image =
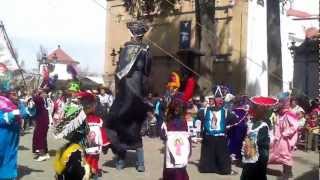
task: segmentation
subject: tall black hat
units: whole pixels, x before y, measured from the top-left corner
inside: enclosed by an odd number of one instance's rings
[[[128,22],[127,24],[127,28],[128,28],[130,32],[133,37],[140,37],[144,35],[149,29],[149,27],[142,21],[131,21],[133,22]]]

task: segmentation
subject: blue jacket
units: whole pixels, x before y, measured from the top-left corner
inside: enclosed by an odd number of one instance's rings
[[[19,141],[20,133],[20,129],[19,122],[15,120],[15,116],[12,112],[6,113],[0,111],[0,179],[9,179],[16,178],[17,176],[17,158]]]
[[[19,109],[21,118],[23,118],[25,120],[29,119],[29,118],[34,116],[36,114],[36,110],[35,107],[31,108],[28,108],[24,102],[23,101],[19,101],[18,107]]]

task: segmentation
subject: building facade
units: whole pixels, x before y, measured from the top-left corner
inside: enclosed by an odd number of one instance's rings
[[[150,90],[157,93],[163,93],[165,89],[165,85],[171,72],[176,71],[182,74],[183,69],[181,64],[189,67],[196,73],[200,75],[199,80],[199,89],[204,93],[208,93],[212,85],[217,83],[229,85],[237,93],[245,93],[246,89],[246,47],[247,17],[247,2],[238,1],[222,0],[214,2],[213,16],[209,19],[215,25],[211,28],[206,28],[206,22],[201,22],[197,10],[197,3],[193,1],[182,1],[176,5],[177,12],[165,16],[157,15],[153,15],[152,20],[148,22],[151,28],[145,37],[145,42],[149,44],[153,55],[153,66],[151,76],[149,80],[153,82]],[[126,41],[130,40],[130,36],[126,27],[126,23],[133,20],[124,7],[122,0],[107,1],[107,6],[108,10],[107,15],[106,51],[105,72],[106,80],[112,87],[117,58],[119,54],[118,52],[121,47]],[[210,50],[201,51],[201,40],[205,39],[212,44]],[[201,35],[201,31],[207,31],[209,39]]]
[[[151,28],[145,37],[145,42],[150,45],[153,56],[153,66],[150,80],[152,85],[150,91],[163,94],[170,72],[175,71],[184,74],[185,65],[198,75],[198,89],[201,94],[208,94],[213,84],[224,84],[228,86],[237,94],[246,94],[250,96],[259,95],[275,95],[282,91],[291,91],[293,82],[293,72],[294,66],[292,53],[290,49],[292,40],[292,30],[286,27],[295,22],[289,20],[288,7],[287,1],[275,0],[216,0],[211,2],[212,7],[206,5],[204,0],[181,0],[175,7],[176,11],[168,15],[154,14],[145,18]],[[121,0],[107,0],[107,18],[105,76],[111,87],[113,83],[115,70],[120,48],[127,41],[131,39],[126,26],[127,22],[134,20],[127,12]],[[297,5],[298,0],[293,2]]]

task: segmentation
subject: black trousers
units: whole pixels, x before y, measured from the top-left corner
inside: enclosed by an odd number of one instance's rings
[[[231,161],[227,144],[227,140],[225,136],[214,136],[204,135],[202,143],[201,152],[200,162],[199,167],[199,171],[202,173],[215,173],[223,175],[226,175],[231,173]]]
[[[240,180],[267,180],[267,174],[266,176],[267,170],[267,162],[269,161],[263,161],[259,160],[258,162],[254,163],[247,163],[243,164],[243,168]]]

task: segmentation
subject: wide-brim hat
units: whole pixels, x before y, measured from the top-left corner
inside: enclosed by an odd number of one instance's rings
[[[277,98],[269,97],[259,96],[255,96],[250,98],[251,103],[253,103],[255,105],[263,107],[272,107],[278,104],[279,100]]]

